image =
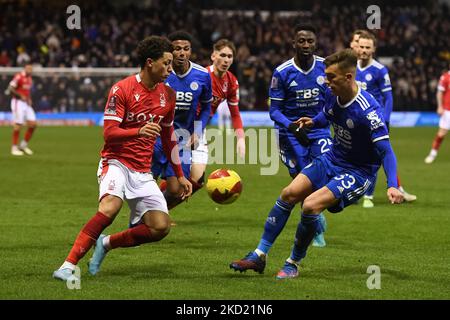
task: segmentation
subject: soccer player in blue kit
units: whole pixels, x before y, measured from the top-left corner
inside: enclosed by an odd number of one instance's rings
[[[269,91],[270,101],[270,117],[274,122],[279,134],[278,138],[281,160],[288,169],[290,175],[293,179],[316,157],[330,150],[331,142],[330,127],[326,126],[309,130],[306,136],[297,130],[299,126],[294,122],[303,117],[314,117],[323,109],[326,93],[330,91],[325,84],[325,66],[322,58],[313,54],[316,48],[316,31],[312,25],[296,25],[295,30],[295,37],[293,41],[293,46],[296,52],[294,57],[277,67],[273,75]],[[245,257],[230,264],[230,268],[242,272],[250,269],[260,273],[264,271],[267,255],[274,242],[285,226],[292,210],[283,210],[291,205],[278,198],[274,208],[270,213],[264,225],[264,232],[256,249]],[[320,213],[319,218],[322,226],[315,237],[313,245],[322,247],[326,245],[323,235],[325,227],[325,217]]]
[[[356,80],[363,90],[365,90],[371,94],[381,106],[383,114],[388,130],[389,130],[390,117],[393,110],[393,100],[391,84],[387,68],[373,58],[376,47],[376,39],[374,35],[368,31],[364,31],[359,34],[358,43],[357,41],[359,47],[357,51],[358,57],[358,61],[356,75]],[[369,187],[364,197],[363,206],[365,208],[371,208],[374,206],[373,201],[373,197],[375,189],[375,183]],[[397,175],[399,190],[403,193],[405,201],[409,202],[417,200],[416,196],[406,192],[401,185],[399,177]]]
[[[189,60],[192,52],[191,46],[192,42],[192,35],[182,30],[171,33],[168,37],[174,47],[173,56],[173,71],[165,81],[166,85],[170,87],[176,91],[176,104],[174,122],[174,126],[178,141],[181,163],[185,177],[190,177],[191,163],[191,154],[192,146],[197,144],[209,120],[211,109],[212,96],[211,79],[207,69]],[[183,195],[183,191],[170,164],[163,151],[162,145],[159,139],[156,144],[153,157],[152,172],[155,179],[160,177],[166,180],[166,185],[163,191],[169,209],[171,209],[184,200]],[[199,183],[190,179],[192,184],[193,192],[198,190],[201,186]],[[197,116],[196,111],[200,104],[200,112],[198,116],[199,121],[195,122]]]
[[[334,129],[333,143],[330,147],[330,151],[316,158],[302,170],[290,184],[282,190],[280,198],[285,205],[281,207],[276,205],[272,210],[283,210],[288,214],[297,203],[302,203],[301,219],[296,231],[294,244],[291,254],[277,275],[277,279],[294,278],[298,276],[298,266],[300,262],[306,255],[307,249],[316,233],[322,228],[318,215],[325,209],[334,213],[342,211],[345,207],[355,202],[363,196],[369,186],[374,182],[376,174],[382,163],[387,177],[387,195],[391,203],[400,203],[404,200],[403,195],[398,189],[396,176],[397,172],[395,155],[390,144],[388,130],[383,118],[383,113],[377,101],[368,93],[360,88],[355,81],[357,58],[355,53],[349,48],[327,57],[324,62],[326,66],[326,82],[333,94],[327,95],[323,110],[313,118],[303,117],[296,122],[300,128],[318,128],[327,126],[330,121]]]

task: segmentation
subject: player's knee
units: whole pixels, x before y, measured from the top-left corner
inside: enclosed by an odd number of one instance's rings
[[[302,212],[305,214],[318,214],[323,211],[323,208],[321,208],[320,204],[310,198],[306,198],[303,203],[302,208]]]
[[[122,205],[122,200],[118,197],[110,195],[108,195],[101,199],[101,200],[99,204],[98,210],[108,217],[113,218],[115,217],[120,210]]]
[[[281,193],[281,198],[282,200],[291,204],[295,204],[301,201],[301,197],[300,196],[292,186],[288,186],[284,188]]]
[[[158,241],[163,239],[164,238],[169,234],[170,230],[170,221],[165,219],[159,219],[155,221],[154,222],[149,228],[152,240],[154,241]]]

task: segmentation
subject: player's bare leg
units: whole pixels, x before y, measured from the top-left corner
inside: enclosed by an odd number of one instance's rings
[[[301,260],[306,256],[306,252],[314,237],[317,232],[322,226],[319,220],[320,213],[327,208],[335,206],[339,201],[327,187],[324,187],[307,196],[303,202],[301,220],[297,228],[294,245],[290,256],[286,261],[284,265],[277,275],[277,279],[281,279],[294,278],[298,276],[298,266]]]
[[[449,130],[440,127],[433,141],[432,147],[429,154],[425,159],[425,164],[429,164],[433,163],[437,156],[439,148],[440,148],[442,142],[448,131]]]
[[[60,280],[66,281],[69,279],[73,278],[73,271],[78,263],[95,243],[101,234],[101,232],[111,224],[121,209],[123,202],[121,198],[111,195],[107,195],[101,199],[99,204],[98,211],[94,217],[89,220],[79,233],[69,254],[60,268],[53,273],[53,277]]]
[[[263,234],[256,250],[248,254],[242,259],[234,261],[230,264],[230,268],[242,272],[248,270],[253,270],[260,273],[263,273],[266,263],[266,255],[276,239],[283,229],[295,205],[300,202],[313,192],[312,185],[308,177],[302,174],[298,174],[295,178],[287,187],[283,189],[273,208],[269,213],[268,218],[265,225]]]
[[[167,202],[168,207],[169,211],[184,201],[182,194],[183,190],[180,186],[177,179],[174,177],[170,177],[163,183],[161,185],[160,188],[164,195]],[[192,185],[192,194],[199,190],[203,187],[204,183],[204,171],[207,165],[199,164],[192,164],[191,169],[191,175],[188,179]],[[172,226],[176,225],[172,219]],[[172,181],[168,181],[172,178]]]
[[[37,125],[37,122],[35,121],[27,121],[27,130],[25,133],[24,138],[20,144],[19,148],[20,148],[21,151],[28,155],[32,155],[34,153],[33,152],[28,146],[29,141],[30,141],[35,130]]]
[[[152,210],[145,213],[140,223],[131,228],[125,230],[121,232],[107,236],[108,235],[101,235],[96,242],[96,247],[93,255],[89,262],[89,273],[95,275],[99,272],[101,264],[109,251],[116,248],[134,247],[146,243],[159,241],[166,237],[170,231],[170,222],[169,215],[163,211]]]
[[[13,126],[12,143],[11,154],[15,156],[20,156],[24,155],[24,152],[20,150],[18,144],[19,144],[19,140],[21,128],[22,126],[21,124],[15,123]]]
[[[192,163],[191,167],[191,171],[190,176],[191,180],[198,182],[203,178],[206,170],[206,164],[194,163]]]

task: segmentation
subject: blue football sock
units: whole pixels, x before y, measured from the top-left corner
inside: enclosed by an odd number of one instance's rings
[[[311,243],[316,233],[320,233],[323,232],[322,226],[319,215],[313,214],[309,214],[309,215],[302,213],[301,220],[297,228],[294,244],[290,258],[292,260],[298,262],[306,256],[306,252],[308,247]]]
[[[269,214],[264,227],[264,232],[261,239],[259,245],[258,243],[257,249],[261,251],[265,254],[267,254],[278,236],[286,224],[292,210],[295,206],[295,204],[290,204],[284,201],[279,197],[276,202]]]

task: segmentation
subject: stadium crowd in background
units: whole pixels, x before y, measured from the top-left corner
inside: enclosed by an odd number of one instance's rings
[[[367,18],[366,6],[351,4],[343,6],[326,6],[317,1],[307,10],[286,12],[264,11],[235,11],[229,15],[222,12],[205,10],[191,3],[182,1],[151,1],[151,7],[141,8],[133,6],[117,7],[104,3],[85,3],[82,7],[82,30],[70,30],[66,28],[67,15],[64,7],[44,7],[26,1],[2,4],[0,16],[0,66],[22,66],[26,60],[45,67],[136,67],[138,63],[134,48],[138,40],[149,34],[166,35],[175,30],[182,28],[193,34],[195,38],[193,59],[203,66],[209,65],[212,44],[220,38],[228,38],[236,44],[237,53],[233,70],[240,81],[241,110],[268,110],[267,102],[269,82],[273,68],[292,54],[292,47],[289,40],[292,36],[290,30],[299,18],[310,21],[319,26],[318,34],[321,40],[318,45],[318,55],[326,56],[349,45],[351,31],[365,27]],[[377,57],[386,57],[384,64],[388,65],[392,83],[396,111],[434,111],[436,102],[436,91],[439,75],[446,69],[450,56],[448,45],[448,35],[450,30],[449,7],[436,1],[425,5],[382,7],[381,29],[375,32],[378,39]],[[60,78],[56,75],[49,79],[35,78],[35,87],[32,93],[36,111],[60,112],[77,111],[101,111],[110,86],[118,77],[97,78],[77,76]],[[7,111],[10,99],[0,90],[0,110]],[[0,78],[0,87],[5,89],[11,78],[3,74]]]

